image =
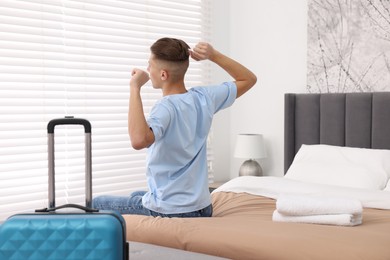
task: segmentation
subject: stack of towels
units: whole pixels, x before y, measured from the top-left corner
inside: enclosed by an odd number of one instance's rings
[[[355,199],[321,197],[306,195],[281,194],[278,198],[276,204],[276,210],[273,212],[272,221],[285,222],[309,223],[316,224],[322,224],[344,226],[354,226],[362,223],[362,214],[363,208],[361,202]]]

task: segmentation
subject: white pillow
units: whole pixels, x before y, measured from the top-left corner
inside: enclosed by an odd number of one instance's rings
[[[314,183],[326,184],[340,186],[371,189],[379,190],[384,189],[390,177],[390,150],[370,149],[334,146],[328,145],[302,145],[295,157],[293,162],[285,176],[286,178]]]

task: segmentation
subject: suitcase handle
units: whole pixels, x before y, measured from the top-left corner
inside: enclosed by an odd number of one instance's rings
[[[84,127],[85,133],[91,133],[91,125],[89,121],[85,119],[79,118],[75,118],[72,116],[67,116],[64,118],[54,119],[49,122],[47,127],[48,131],[48,133],[54,133],[54,129],[56,125],[83,125]]]
[[[48,133],[48,171],[49,179],[48,184],[49,192],[48,196],[49,198],[49,202],[48,209],[55,208],[55,166],[54,129],[56,125],[83,125],[85,133],[85,191],[86,191],[85,195],[86,207],[92,208],[92,174],[91,135],[91,125],[89,121],[85,119],[77,118],[72,117],[74,116],[68,116],[64,118],[54,119],[49,122],[47,127]]]
[[[69,208],[76,208],[84,211],[88,213],[92,213],[99,212],[99,210],[97,209],[92,208],[83,206],[76,204],[66,204],[64,205],[52,208],[47,208],[39,209],[35,210],[35,212],[44,213],[53,212],[60,209]]]

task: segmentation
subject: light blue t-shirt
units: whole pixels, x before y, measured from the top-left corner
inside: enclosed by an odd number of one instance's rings
[[[236,98],[237,90],[235,82],[227,82],[217,86],[191,88],[187,93],[165,96],[154,105],[147,121],[155,136],[155,142],[148,148],[147,167],[147,178],[149,190],[143,197],[143,206],[151,210],[165,214],[185,213],[203,209],[211,203],[208,187],[207,146],[207,139],[214,114],[220,110],[232,105]]]

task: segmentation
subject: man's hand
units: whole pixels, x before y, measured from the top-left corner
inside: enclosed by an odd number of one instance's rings
[[[203,42],[199,42],[191,51],[190,49],[190,54],[193,59],[197,61],[209,59],[215,54],[216,50],[208,43]]]
[[[135,68],[135,69],[132,70],[131,75],[132,77],[130,81],[130,87],[132,87],[140,89],[149,79],[149,74],[146,72],[140,69]]]

